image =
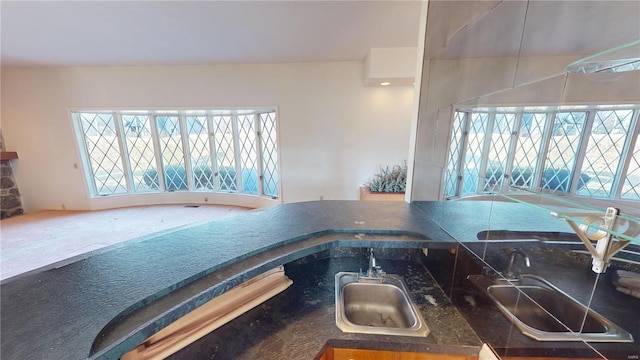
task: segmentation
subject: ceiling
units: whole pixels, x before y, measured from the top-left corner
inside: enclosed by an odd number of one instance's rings
[[[0,1],[1,61],[3,66],[61,66],[213,64],[337,61],[359,61],[364,59],[369,49],[375,47],[404,47],[417,46],[421,3],[416,1],[125,1]]]
[[[97,1],[93,0],[59,1],[2,1],[0,5],[0,61],[3,66],[69,66],[211,64],[344,61],[362,61],[370,48],[409,47],[418,46],[421,1],[339,0],[235,1]],[[476,1],[430,0],[428,14],[426,52],[428,57],[443,59],[466,57],[580,55],[593,54],[640,38],[640,0],[623,1],[550,1],[492,0]]]

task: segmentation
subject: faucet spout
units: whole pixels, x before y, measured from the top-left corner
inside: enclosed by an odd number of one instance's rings
[[[376,269],[376,262],[374,250],[373,248],[370,248],[369,253],[369,264],[368,275],[372,277],[373,273]]]
[[[513,271],[513,268],[515,263],[515,259],[517,255],[520,255],[523,259],[527,267],[530,267],[531,263],[529,258],[522,250],[518,249],[513,249],[510,255],[508,268],[505,274],[506,275],[508,279],[515,279],[516,277]]]

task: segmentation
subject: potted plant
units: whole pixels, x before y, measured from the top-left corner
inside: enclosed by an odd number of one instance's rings
[[[407,164],[406,161],[401,165],[395,165],[392,167],[387,166],[384,168],[380,166],[379,171],[375,174],[373,179],[360,188],[360,200],[371,201],[404,201],[406,188],[407,176]]]

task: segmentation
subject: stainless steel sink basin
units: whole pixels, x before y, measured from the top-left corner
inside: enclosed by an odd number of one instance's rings
[[[405,285],[401,278],[395,275],[386,274],[381,279],[371,279],[359,277],[358,273],[342,272],[335,275],[336,315],[336,324],[343,332],[409,336],[424,337],[428,335],[429,330],[419,311],[411,300]]]
[[[541,277],[534,275],[522,275],[518,281],[508,281],[494,277],[482,275],[471,275],[467,278],[479,289],[489,296],[499,309],[523,334],[539,341],[576,341],[599,342],[633,342],[633,336],[626,331],[594,311],[583,305]]]

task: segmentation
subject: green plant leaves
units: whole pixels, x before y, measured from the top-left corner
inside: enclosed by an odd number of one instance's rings
[[[391,169],[387,165],[384,169],[380,165],[379,172],[374,175],[374,179],[365,184],[371,192],[393,192],[398,193],[405,192],[406,188],[407,172],[408,169],[406,161],[401,165],[394,165]]]

